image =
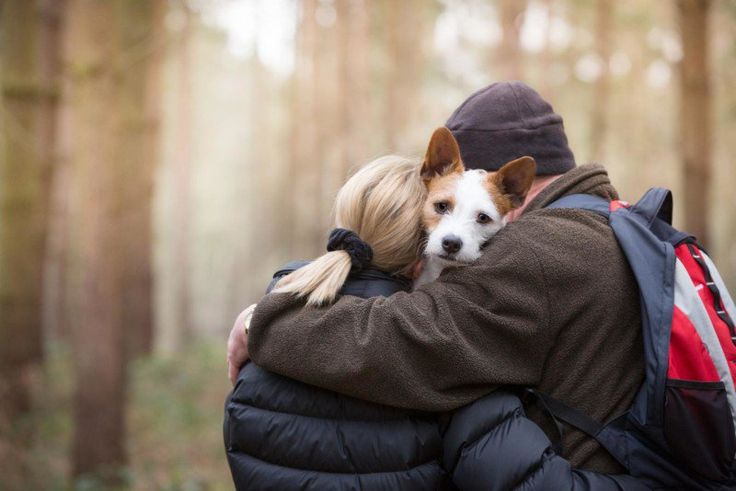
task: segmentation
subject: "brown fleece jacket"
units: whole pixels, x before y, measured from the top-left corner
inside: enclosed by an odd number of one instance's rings
[[[253,361],[269,370],[314,385],[382,404],[433,411],[451,410],[471,402],[502,385],[530,385],[603,422],[626,411],[644,377],[639,295],[635,279],[605,218],[583,210],[543,209],[547,205],[567,194],[588,193],[615,200],[618,196],[602,166],[588,165],[571,170],[544,189],[529,205],[522,216],[499,232],[476,262],[447,269],[438,280],[410,293],[400,292],[387,298],[362,299],[345,295],[328,308],[313,308],[289,294],[268,294],[258,305],[250,328],[249,347]],[[576,466],[603,472],[621,472],[621,468],[597,443],[578,431],[567,430],[564,440],[565,455]],[[548,430],[548,420],[538,409],[529,416]]]

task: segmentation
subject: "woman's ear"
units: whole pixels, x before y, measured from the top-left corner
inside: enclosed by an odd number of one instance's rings
[[[412,264],[410,268],[411,274],[410,279],[415,280],[421,275],[424,265],[424,260],[423,258],[419,258]]]

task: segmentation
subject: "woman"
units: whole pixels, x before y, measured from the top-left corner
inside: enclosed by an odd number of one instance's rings
[[[635,489],[626,476],[613,477],[570,469],[569,463],[555,454],[545,433],[526,417],[519,398],[499,390],[448,416],[377,405],[290,380],[248,364],[241,370],[226,406],[224,435],[233,478],[238,489],[310,490],[345,489],[381,490],[504,489],[520,486],[530,489],[621,489]],[[340,294],[369,297],[409,290],[422,246],[421,212],[426,192],[419,174],[420,162],[391,156],[372,162],[351,177],[338,194],[335,205],[336,227],[329,237],[326,254],[310,263],[293,263],[277,273],[269,290],[307,298],[307,308],[333,303]],[[239,316],[236,334],[242,327],[248,310]],[[324,362],[329,366],[331,353],[324,353]],[[345,325],[346,335],[356,335]]]
[[[231,469],[237,489],[315,489],[442,489],[447,487],[446,475],[440,464],[441,450],[440,429],[436,415],[397,409],[368,403],[286,379],[249,364],[242,370],[227,406],[225,437]],[[410,289],[412,271],[421,250],[422,236],[420,217],[425,195],[424,187],[419,177],[419,162],[389,155],[368,164],[351,177],[338,193],[335,209],[337,227],[330,236],[326,254],[308,264],[292,263],[276,274],[272,290],[306,297],[308,305],[322,305],[334,301],[339,294],[363,296],[387,295]]]

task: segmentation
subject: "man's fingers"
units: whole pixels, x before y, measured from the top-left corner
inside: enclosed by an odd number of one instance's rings
[[[244,341],[237,338],[233,340],[233,342],[229,344],[228,349],[228,355],[227,357],[228,363],[236,367],[242,366],[247,360],[247,351],[244,345]]]
[[[231,383],[234,386],[236,382],[239,371],[236,367],[234,367],[232,363],[228,362],[228,376]]]
[[[242,349],[234,345],[229,348],[228,353],[227,359],[228,363],[228,375],[232,384],[234,384],[237,378],[239,370],[242,366],[244,362],[240,362],[244,358]]]
[[[227,349],[228,371],[228,376],[232,384],[235,384],[240,368],[248,361],[249,357],[247,342],[247,337],[245,333],[245,324],[246,318],[250,316],[255,309],[254,304],[243,311],[237,318],[228,338]]]

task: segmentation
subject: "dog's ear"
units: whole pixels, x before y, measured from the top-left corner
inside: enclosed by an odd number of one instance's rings
[[[492,181],[510,201],[514,209],[520,207],[523,203],[535,177],[536,169],[536,161],[531,157],[525,156],[509,162],[503,166],[495,173],[488,176]]]
[[[427,151],[421,170],[421,176],[426,182],[434,177],[448,174],[454,172],[464,172],[464,167],[461,158],[460,150],[457,141],[447,127],[440,127],[435,130],[430,140]]]

